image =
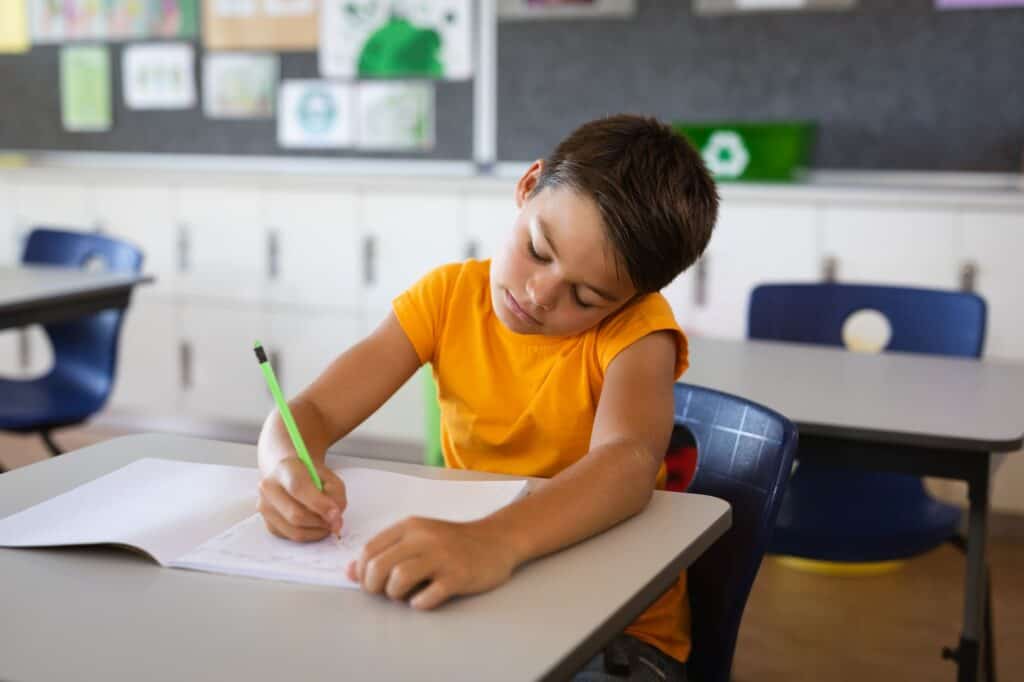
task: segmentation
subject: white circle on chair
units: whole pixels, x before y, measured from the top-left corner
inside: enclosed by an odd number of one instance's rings
[[[841,333],[844,346],[849,350],[856,352],[875,353],[883,351],[888,345],[892,335],[892,330],[890,322],[884,314],[874,309],[861,309],[848,316],[844,322]]]
[[[92,254],[86,258],[81,267],[84,270],[88,272],[103,272],[107,270],[107,264],[103,257],[97,254]]]

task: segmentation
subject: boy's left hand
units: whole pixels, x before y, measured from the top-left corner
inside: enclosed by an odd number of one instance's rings
[[[474,523],[457,523],[414,517],[400,522],[381,532],[365,545],[358,559],[349,565],[347,572],[350,579],[357,582],[368,592],[386,595],[393,600],[408,600],[411,606],[418,609],[432,609],[455,595],[484,592],[506,582],[518,563],[508,543]]]

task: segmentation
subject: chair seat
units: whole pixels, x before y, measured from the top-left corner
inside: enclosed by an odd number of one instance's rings
[[[941,545],[957,532],[962,511],[954,506],[937,501],[927,493],[920,478],[901,474],[826,469],[810,464],[801,464],[790,480],[787,493],[782,503],[769,552],[824,561],[851,562],[875,562],[897,560],[917,555]]]
[[[101,408],[107,392],[96,385],[95,381],[89,382],[73,379],[65,373],[53,372],[37,379],[25,380],[0,379],[0,429],[15,431],[30,431],[78,423]]]

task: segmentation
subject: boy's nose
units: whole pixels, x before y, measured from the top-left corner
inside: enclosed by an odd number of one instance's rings
[[[557,295],[557,283],[551,278],[546,278],[539,276],[533,278],[527,282],[526,290],[532,304],[537,307],[544,310],[549,310],[554,307]]]

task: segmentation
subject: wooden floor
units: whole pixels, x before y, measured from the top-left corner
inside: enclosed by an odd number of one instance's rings
[[[894,679],[903,682],[956,680],[954,664],[939,658],[942,646],[955,646],[960,634],[964,572],[963,555],[948,545],[906,563],[899,572],[867,578],[838,578],[798,573],[766,557],[754,587],[744,615],[734,666],[734,682],[779,682],[792,680],[877,682]],[[992,566],[998,679],[1008,682],[1024,679],[1024,541],[990,540],[989,553]],[[45,458],[46,452],[38,438],[0,435],[0,463],[9,468]],[[56,437],[63,448],[74,449],[118,434],[92,429],[63,431]]]

